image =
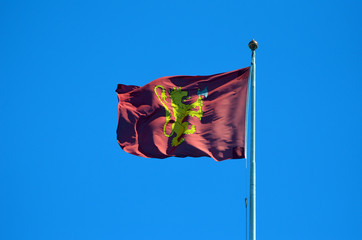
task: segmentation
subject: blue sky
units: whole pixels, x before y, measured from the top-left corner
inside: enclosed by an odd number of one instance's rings
[[[143,85],[159,77],[177,75],[207,75],[247,67],[250,63],[250,51],[246,44],[254,37],[260,44],[257,53],[257,239],[360,239],[362,226],[361,142],[362,129],[361,18],[361,1],[207,1],[203,0],[167,1],[12,1],[0,0],[0,239],[70,240],[75,239],[174,239],[245,239],[245,215],[244,198],[248,193],[249,168],[245,169],[245,160],[214,161],[208,158],[194,158],[144,159],[123,152],[116,142],[117,110],[117,99],[115,91],[117,83]]]

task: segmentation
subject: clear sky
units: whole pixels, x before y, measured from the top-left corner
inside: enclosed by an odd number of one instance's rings
[[[159,77],[177,75],[206,75],[229,71],[249,66],[251,54],[247,44],[253,37],[260,43],[257,52],[257,238],[285,240],[326,239],[361,239],[362,233],[362,143],[361,9],[362,3],[356,0],[334,1],[234,1],[230,0],[136,1],[35,1],[0,0],[0,239],[69,240],[75,239],[126,240],[245,239],[245,213],[244,198],[248,193],[249,168],[245,169],[245,160],[232,160],[217,162],[209,158],[191,158],[147,159],[124,153],[116,141],[117,111],[116,83],[143,85]]]

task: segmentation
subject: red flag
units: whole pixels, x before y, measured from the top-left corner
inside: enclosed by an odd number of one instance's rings
[[[162,77],[151,82],[142,87],[119,84],[116,91],[118,96],[119,102],[118,106],[119,114],[117,133],[117,140],[124,151],[139,156],[152,158],[183,157],[189,156],[194,157],[209,156],[217,161],[245,157],[245,128],[249,67],[237,70],[209,76],[182,76]]]

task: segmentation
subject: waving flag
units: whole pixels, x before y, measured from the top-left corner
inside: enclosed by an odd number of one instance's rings
[[[124,151],[139,156],[151,158],[182,157],[190,156],[195,157],[208,156],[218,161],[245,157],[245,136],[249,67],[237,70],[208,76],[182,76],[162,77],[151,82],[142,87],[136,86],[119,84],[116,91],[119,99],[118,109],[119,115],[118,119],[117,138],[119,144]]]

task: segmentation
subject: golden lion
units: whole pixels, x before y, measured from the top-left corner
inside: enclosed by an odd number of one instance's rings
[[[180,137],[184,134],[193,134],[196,130],[194,125],[191,125],[190,129],[188,128],[190,124],[189,122],[183,122],[186,116],[196,117],[200,119],[203,115],[202,109],[203,103],[200,95],[194,103],[190,104],[183,104],[183,98],[190,99],[191,97],[187,97],[188,93],[187,91],[182,91],[180,87],[174,87],[169,93],[171,100],[171,104],[173,111],[174,121],[172,124],[172,130],[170,134],[166,134],[166,128],[167,124],[171,121],[171,113],[169,109],[166,104],[167,102],[167,97],[165,88],[161,85],[157,85],[154,90],[158,98],[164,107],[166,112],[166,121],[164,125],[163,132],[166,137],[172,137],[176,132],[176,136],[171,140],[171,145],[176,147],[181,144],[185,139]],[[161,96],[158,94],[157,89],[161,87],[162,91]],[[198,107],[197,111],[191,109],[197,108]]]

